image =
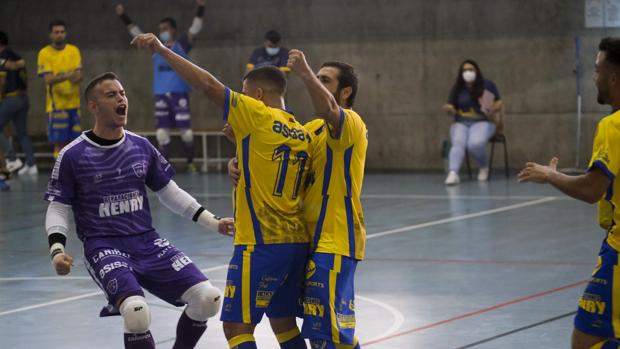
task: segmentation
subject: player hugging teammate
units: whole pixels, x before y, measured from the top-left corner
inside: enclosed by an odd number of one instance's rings
[[[164,45],[152,34],[141,34],[132,41],[138,48],[147,48],[158,54],[187,82],[221,108],[236,143],[239,167],[235,192],[235,248],[230,263],[221,318],[230,348],[239,349],[257,348],[252,332],[265,313],[282,349],[307,348],[294,319],[302,314],[301,299],[305,292],[303,337],[308,338],[315,348],[360,348],[354,333],[354,274],[357,261],[363,259],[366,233],[360,200],[367,144],[367,129],[359,115],[351,109],[357,92],[357,78],[351,66],[340,62],[325,62],[316,77],[308,65],[302,51],[291,50],[288,65],[303,81],[310,95],[318,119],[308,124],[309,129],[300,125],[284,105],[286,82],[284,74],[275,67],[264,67],[248,72],[243,80],[243,94],[232,91],[207,71],[193,64]],[[328,286],[322,289],[311,287],[318,282]],[[311,183],[307,189],[302,188],[305,182]],[[320,305],[324,311],[313,312]],[[307,275],[303,272],[307,263]]]

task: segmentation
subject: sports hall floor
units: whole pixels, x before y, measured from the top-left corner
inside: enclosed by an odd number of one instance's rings
[[[578,298],[594,265],[604,233],[596,224],[596,207],[563,197],[551,187],[517,183],[514,174],[509,181],[497,174],[489,183],[465,182],[455,188],[445,188],[441,174],[367,174],[365,181],[363,199],[368,235],[366,260],[359,264],[356,279],[358,335],[364,348],[476,348],[480,349],[501,348],[567,348]],[[44,225],[46,203],[42,199],[48,176],[45,172],[36,179],[16,179],[11,181],[12,191],[0,193],[0,348],[122,348],[122,318],[98,318],[105,300],[83,266],[80,245],[74,234],[69,237],[68,250],[76,259],[74,271],[67,277],[56,277],[49,262]],[[232,250],[232,239],[207,232],[168,211],[151,196],[155,228],[187,253],[219,288],[224,286],[227,263]],[[222,174],[192,176],[181,174],[176,177],[177,182],[212,211],[224,215],[231,215],[230,181]],[[176,322],[181,311],[147,295],[152,308],[152,331],[159,348],[171,348],[174,339]],[[219,321],[213,318],[198,348],[227,348]],[[279,348],[266,323],[258,326],[256,337],[259,348]]]

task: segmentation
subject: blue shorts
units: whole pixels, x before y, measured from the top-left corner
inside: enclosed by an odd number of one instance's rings
[[[617,338],[620,333],[620,304],[615,304],[620,302],[620,267],[618,264],[618,251],[608,245],[606,239],[602,245],[599,255],[598,262],[582,296],[579,301],[579,307],[574,322],[575,328],[589,335],[610,338]]]
[[[307,265],[306,274],[304,304],[304,318],[302,332],[302,338],[325,340],[337,344],[354,345],[354,333],[356,325],[354,299],[354,276],[357,264],[356,259],[334,254],[317,252],[312,255]]]
[[[80,124],[80,114],[79,109],[67,109],[65,110],[56,110],[48,113],[48,138],[51,143],[66,143],[70,142],[76,138],[79,137],[82,131]]]
[[[270,318],[291,317],[302,317],[302,301],[303,275],[309,252],[309,244],[304,243],[283,244],[236,245],[229,266],[221,317],[221,321],[237,323],[256,324],[260,322],[264,313]]]
[[[155,95],[155,108],[156,128],[169,128],[187,129],[191,127],[189,100],[189,93],[168,93],[161,95]]]
[[[188,288],[208,279],[184,253],[154,231],[138,235],[121,237],[91,238],[86,239],[84,243],[84,262],[91,277],[104,292],[109,304],[102,312],[101,316],[112,315],[118,315],[116,307],[120,301],[130,296],[137,295],[144,296],[143,288],[163,300],[175,306],[182,306],[181,296]]]

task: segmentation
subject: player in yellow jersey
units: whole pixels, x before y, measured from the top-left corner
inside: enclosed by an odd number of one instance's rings
[[[305,288],[303,336],[310,339],[313,348],[360,348],[359,343],[354,334],[355,323],[354,300],[354,277],[357,261],[363,259],[366,233],[360,198],[362,186],[367,142],[367,129],[359,115],[351,109],[357,93],[358,83],[353,67],[343,62],[327,62],[322,65],[316,77],[307,64],[301,51],[291,49],[288,65],[294,73],[300,76],[305,83],[312,98],[316,114],[322,117],[304,124],[312,139],[311,172],[303,201],[304,218],[309,231],[313,236],[314,251],[307,267]],[[238,185],[241,178],[237,159],[230,159],[228,169],[234,185]]]
[[[358,87],[358,80],[352,66],[341,62],[324,62],[316,76],[300,50],[290,50],[288,64],[292,72],[302,79],[310,95],[317,116],[321,118],[305,125],[313,137],[312,170],[314,178],[307,190],[303,203],[306,222],[313,237],[313,252],[307,266],[305,286],[303,336],[309,339],[313,348],[335,349],[340,348],[360,348],[354,333],[356,324],[354,306],[354,274],[358,262],[364,258],[366,234],[362,208],[360,200],[368,142],[366,125],[358,114],[352,110]]]
[[[620,280],[618,254],[620,247],[620,228],[614,223],[620,221],[620,182],[616,179],[620,172],[620,38],[605,38],[600,42],[595,67],[595,82],[598,92],[598,103],[612,106],[612,114],[602,119],[598,124],[594,140],[591,160],[586,174],[577,176],[568,176],[557,171],[558,158],[553,158],[548,166],[529,162],[519,175],[519,182],[549,183],[567,195],[592,204],[598,202],[599,206],[599,223],[607,232],[607,236],[601,247],[599,258],[591,279],[579,301],[579,307],[575,318],[572,342],[572,349],[607,349],[620,347]]]
[[[48,115],[48,136],[50,143],[54,144],[54,157],[56,158],[61,148],[81,134],[80,117],[79,111],[80,105],[79,83],[83,80],[80,51],[76,46],[66,43],[66,23],[61,20],[54,20],[49,25],[49,33],[51,44],[40,50],[38,54],[38,75],[44,78],[46,86],[46,111]]]
[[[308,168],[311,137],[293,115],[285,110],[283,98],[286,88],[285,75],[275,67],[262,67],[247,73],[243,81],[243,93],[231,91],[208,72],[191,63],[164,46],[153,34],[141,34],[131,42],[138,47],[146,47],[161,55],[172,68],[187,82],[205,95],[224,110],[224,118],[230,125],[235,135],[238,159],[241,165],[241,178],[235,194],[235,212],[236,228],[234,253],[230,262],[221,319],[224,323],[224,331],[231,349],[251,349],[256,348],[253,332],[256,325],[266,313],[282,349],[306,348],[295,321],[295,316],[301,315],[301,292],[304,269],[309,251],[310,235],[306,232],[301,205],[300,191]]]

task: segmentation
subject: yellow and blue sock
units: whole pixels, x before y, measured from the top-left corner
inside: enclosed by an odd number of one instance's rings
[[[307,346],[305,342],[301,337],[300,330],[296,327],[290,330],[276,335],[278,341],[281,349],[307,349]]]
[[[598,343],[591,347],[591,349],[616,349],[620,348],[620,341],[615,339],[608,339],[606,340]]]
[[[251,334],[241,334],[243,335],[239,335],[232,338],[228,341],[229,347],[231,349],[257,349],[257,348],[254,336]]]

